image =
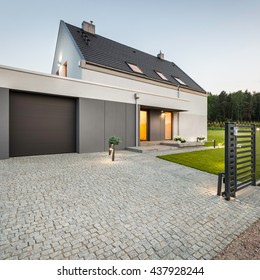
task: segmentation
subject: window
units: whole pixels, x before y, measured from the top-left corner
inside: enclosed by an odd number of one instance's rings
[[[172,138],[172,112],[165,112],[165,140],[171,140]]]
[[[168,81],[168,79],[163,75],[165,74],[160,73],[162,72],[156,71],[155,71],[158,76],[162,79]]]
[[[144,74],[143,73],[142,71],[137,65],[126,62],[129,67],[130,67],[133,72]]]
[[[180,78],[176,77],[173,76],[174,79],[179,83],[183,85],[185,85],[187,84],[183,82]]]
[[[141,110],[140,113],[140,140],[142,141],[146,141],[147,139],[147,129],[148,125],[147,127],[148,119],[148,112],[143,110]]]
[[[65,63],[61,65],[61,64],[58,65],[59,67],[56,73],[56,75],[63,77],[67,77],[67,60]]]

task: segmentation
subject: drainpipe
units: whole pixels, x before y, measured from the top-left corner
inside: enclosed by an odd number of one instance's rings
[[[139,145],[139,115],[138,100],[140,97],[136,92],[134,95],[135,99],[135,103],[136,119],[135,129],[136,127],[135,135],[136,133],[135,146],[138,147]]]
[[[177,97],[180,98],[180,86],[178,84],[177,91]]]

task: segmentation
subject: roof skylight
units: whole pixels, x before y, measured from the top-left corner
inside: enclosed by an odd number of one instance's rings
[[[158,71],[155,71],[158,76],[162,79],[168,81],[168,80],[164,75],[164,74]]]
[[[184,83],[180,78],[174,76],[173,78],[179,83],[183,85],[186,85],[185,81]]]
[[[130,67],[133,72],[144,74],[143,73],[142,71],[137,65],[126,62],[129,67]]]

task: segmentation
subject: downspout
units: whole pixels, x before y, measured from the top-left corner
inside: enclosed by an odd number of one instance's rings
[[[139,145],[139,110],[138,99],[141,97],[136,93],[134,94],[135,100],[135,109],[136,117],[135,115],[136,120],[135,129],[136,127],[135,132],[135,146],[138,147]]]
[[[178,84],[177,91],[177,97],[180,98],[180,86]]]

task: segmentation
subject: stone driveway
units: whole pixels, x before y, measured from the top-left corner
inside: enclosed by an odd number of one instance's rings
[[[228,202],[216,195],[217,176],[212,175],[155,158],[155,153],[140,154],[127,151],[117,152],[115,163],[106,153],[53,155],[15,158],[0,161],[0,259],[211,259],[251,224],[260,217],[260,188],[252,187],[238,193],[238,198]]]

